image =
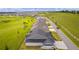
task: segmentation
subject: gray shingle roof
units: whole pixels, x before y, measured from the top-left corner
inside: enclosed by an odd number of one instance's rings
[[[26,38],[29,39],[48,39],[46,36],[42,35],[35,33],[37,34],[32,34],[32,33]]]

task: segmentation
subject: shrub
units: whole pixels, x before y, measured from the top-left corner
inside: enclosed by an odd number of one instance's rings
[[[51,32],[51,36],[57,41],[61,41],[61,39],[59,35],[55,32]]]

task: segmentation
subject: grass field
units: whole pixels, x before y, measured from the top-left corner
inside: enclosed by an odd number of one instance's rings
[[[49,18],[59,26],[59,27],[70,39],[79,47],[79,14],[75,14],[67,13],[56,12],[58,13],[54,12],[55,13],[46,13],[45,17],[46,16]],[[68,31],[70,31],[73,35],[77,37],[78,39],[75,39],[64,30],[61,26],[65,27]]]
[[[7,49],[5,50],[9,49],[13,50],[14,49],[19,49],[20,46],[24,39],[26,34],[30,31],[32,25],[35,21],[35,18],[34,17],[26,16],[28,17],[14,16],[0,16],[0,49],[2,50]]]

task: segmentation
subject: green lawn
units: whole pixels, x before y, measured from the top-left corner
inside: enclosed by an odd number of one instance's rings
[[[72,34],[78,38],[79,38],[79,14],[75,14],[67,13],[56,12],[58,13],[55,12],[53,13],[46,13],[45,16],[46,16],[52,20],[52,21],[56,23],[57,26],[58,24],[59,28],[71,39],[79,48],[79,41],[75,39],[72,37],[70,37],[72,36],[68,34],[61,26],[63,26],[69,30]]]
[[[26,33],[28,33],[30,30],[32,25],[35,21],[35,18],[34,17],[26,16],[28,17],[14,16],[0,16],[0,49],[4,50],[5,49],[12,49],[10,50],[15,49],[19,49],[19,48],[23,41],[25,37]]]

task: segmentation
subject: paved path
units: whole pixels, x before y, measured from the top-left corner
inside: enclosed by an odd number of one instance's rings
[[[48,40],[47,40],[44,42],[44,46],[46,43],[50,43],[51,46],[54,43],[54,39],[51,37],[50,32],[49,32],[47,24],[46,24],[46,21],[45,18],[42,17],[37,17],[37,20],[38,20],[37,25],[36,25],[37,27],[35,27],[43,31],[46,33],[44,34],[45,36],[48,37]],[[42,33],[39,30],[38,32]],[[37,25],[38,25],[38,26]]]
[[[79,49],[68,37],[59,29],[57,29],[56,25],[50,20],[47,18],[46,18],[51,24],[55,30],[56,30],[58,34],[67,46],[69,50],[78,50]]]

